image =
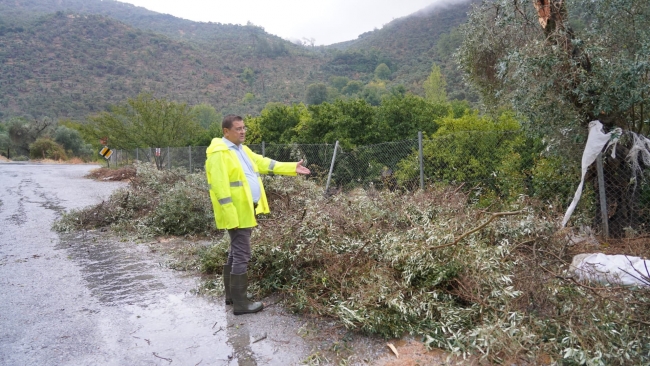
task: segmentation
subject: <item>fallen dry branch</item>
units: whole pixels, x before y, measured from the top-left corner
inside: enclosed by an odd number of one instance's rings
[[[517,215],[523,213],[523,209],[518,211],[493,213],[489,219],[483,224],[463,234],[459,237],[453,242],[447,244],[429,247],[430,250],[434,250],[451,246],[458,244],[461,240],[470,235],[478,231],[479,231],[485,227],[491,222],[498,217],[507,216]]]

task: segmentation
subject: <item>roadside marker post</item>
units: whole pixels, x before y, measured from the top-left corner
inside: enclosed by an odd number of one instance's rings
[[[105,158],[107,162],[107,167],[110,167],[110,160],[109,160],[113,153],[113,150],[110,149],[106,146],[104,146],[99,152],[99,154]]]

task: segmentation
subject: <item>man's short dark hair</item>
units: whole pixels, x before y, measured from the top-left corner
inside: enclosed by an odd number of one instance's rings
[[[232,127],[233,122],[238,121],[243,121],[243,118],[240,116],[232,114],[228,114],[230,115],[225,116],[222,122],[222,130],[223,128],[227,129],[231,129]]]

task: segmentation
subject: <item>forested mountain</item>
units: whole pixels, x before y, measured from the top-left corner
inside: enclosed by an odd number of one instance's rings
[[[375,50],[391,61],[394,82],[405,85],[407,89],[420,94],[422,81],[426,79],[434,62],[440,65],[450,87],[450,98],[465,99],[469,97],[467,89],[462,85],[461,75],[452,59],[452,53],[460,44],[462,40],[455,28],[467,19],[467,13],[471,5],[475,0],[459,0],[454,3],[435,4],[406,17],[396,19],[387,24],[383,28],[362,34],[355,40],[335,44],[329,47],[347,52],[341,52],[324,67],[336,70],[337,66],[345,61],[347,55],[364,53],[368,50]]]
[[[468,8],[468,3],[438,8],[393,21],[381,29],[364,34],[356,40],[326,47],[309,47],[297,45],[267,33],[261,27],[192,22],[111,0],[0,0],[0,118],[19,115],[35,118],[49,117],[82,119],[88,115],[146,91],[158,96],[192,104],[209,103],[223,113],[256,114],[269,102],[290,103],[304,101],[307,88],[312,83],[326,83],[334,76],[343,76],[366,83],[373,79],[375,68],[385,62],[393,72],[387,86],[404,85],[407,90],[422,94],[421,84],[426,78],[434,61],[440,63],[447,78],[451,97],[466,98],[466,94],[449,61],[451,52],[441,52],[441,43],[454,47],[452,29],[463,21]]]
[[[217,52],[150,32],[142,31],[104,16],[56,13],[44,16],[19,28],[6,28],[1,38],[3,47],[0,51],[0,105],[3,115],[25,115],[37,118],[48,116],[54,118],[80,118],[145,91],[174,100],[185,101],[191,104],[209,103],[220,109],[230,109],[252,113],[268,101],[295,102],[302,100],[305,84],[311,81],[309,71],[317,65],[319,59],[307,54],[282,55],[277,57],[251,57],[255,52],[246,47],[229,49],[226,44]],[[255,99],[244,103],[243,99],[247,92],[255,93]],[[242,75],[246,67],[255,70],[246,76]],[[258,28],[252,27],[251,32],[257,32]]]

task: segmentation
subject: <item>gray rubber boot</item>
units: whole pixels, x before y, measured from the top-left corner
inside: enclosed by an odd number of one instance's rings
[[[232,305],[232,300],[230,282],[231,265],[223,265],[223,272],[222,272],[224,287],[225,301],[225,305]],[[252,295],[247,293],[247,297],[249,300],[252,299]]]
[[[231,293],[233,302],[233,309],[234,315],[239,315],[258,312],[262,310],[264,306],[261,302],[252,302],[248,300],[247,295],[248,280],[246,273],[237,275],[231,273],[230,278]]]
[[[230,305],[232,304],[232,300],[230,284],[230,279],[231,265],[223,265],[223,281],[225,289],[224,294],[225,292],[225,303],[226,305]]]

